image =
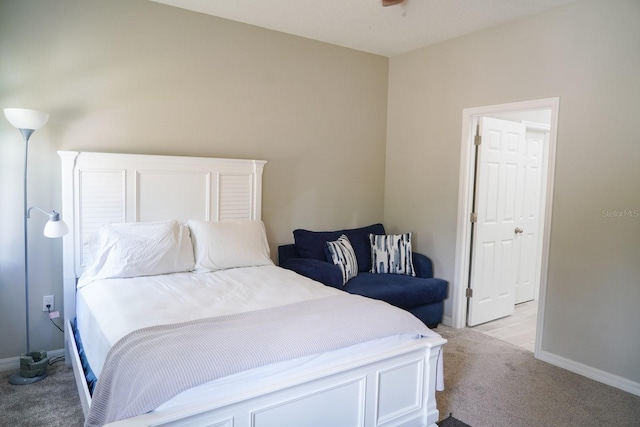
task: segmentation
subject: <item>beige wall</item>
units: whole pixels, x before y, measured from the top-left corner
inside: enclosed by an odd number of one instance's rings
[[[640,139],[636,125],[640,110],[640,3],[636,0],[584,0],[549,12],[392,58],[390,62],[385,221],[400,230],[414,230],[416,249],[434,256],[436,274],[453,282],[454,272],[462,110],[466,108],[560,96],[560,102],[554,196],[543,349],[558,356],[634,381],[640,382],[640,261]],[[607,212],[631,211],[631,216],[606,218]],[[447,300],[446,315],[451,316],[451,299]]]
[[[300,227],[319,229],[366,225],[383,219],[388,59],[182,10],[144,0],[25,0],[0,2],[0,106],[42,109],[52,114],[48,125],[34,134],[30,144],[30,205],[60,209],[60,169],[56,149],[264,159],[268,161],[264,174],[263,214],[274,257],[277,244],[292,242],[292,229]],[[20,135],[2,116],[0,128],[0,359],[16,356],[25,350],[22,238],[22,145]],[[58,307],[62,308],[60,241],[50,241],[39,235],[46,219],[36,215],[30,222],[32,348],[62,349],[62,334],[55,330],[41,311],[42,295],[55,294]]]

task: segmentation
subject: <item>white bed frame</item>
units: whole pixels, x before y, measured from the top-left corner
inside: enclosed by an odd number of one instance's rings
[[[261,219],[262,172],[266,161],[59,151],[62,162],[62,218],[70,225],[70,233],[63,238],[65,344],[67,360],[73,368],[85,417],[92,403],[69,322],[75,317],[76,283],[84,268],[87,256],[85,242],[97,228],[109,222],[131,222],[175,219],[184,222],[190,219],[217,221],[236,219]],[[408,342],[373,354],[346,357],[336,366],[305,370],[304,374],[282,375],[249,391],[229,394],[229,398],[156,412],[117,422],[112,426],[198,426],[223,427],[380,426],[435,426],[438,419],[435,396],[437,358],[445,339],[431,338]]]

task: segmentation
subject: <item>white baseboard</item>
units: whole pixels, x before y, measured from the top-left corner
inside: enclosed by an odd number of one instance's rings
[[[0,359],[0,371],[18,370],[20,367],[20,361],[19,356],[8,358]],[[64,349],[58,349],[56,350],[47,351],[47,354],[50,359],[66,355]]]
[[[597,369],[546,351],[540,351],[539,355],[539,359],[546,362],[591,379],[611,386],[638,396],[640,396],[640,383]]]
[[[443,316],[441,322],[443,325],[447,326],[452,327],[453,324],[452,319],[451,317],[447,316]]]

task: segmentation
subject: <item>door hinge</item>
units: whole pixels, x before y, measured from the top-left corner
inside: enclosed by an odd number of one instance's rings
[[[477,146],[481,145],[481,135],[477,134],[474,137],[474,144]]]
[[[470,215],[470,222],[474,223],[477,222],[477,214],[474,212],[473,211]]]
[[[471,288],[466,288],[466,297],[469,298],[473,297],[473,289]]]

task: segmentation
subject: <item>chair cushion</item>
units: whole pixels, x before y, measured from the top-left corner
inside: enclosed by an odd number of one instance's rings
[[[336,231],[326,231],[320,232],[298,229],[293,231],[295,245],[301,257],[314,259],[331,262],[326,256],[325,251],[326,242],[336,240],[343,234],[347,236],[354,250],[360,272],[367,272],[371,267],[371,247],[368,234],[385,235],[383,224],[377,223],[366,227]]]
[[[435,278],[422,278],[405,275],[389,274],[381,274],[365,272],[361,272],[349,281],[344,288],[347,292],[385,301],[393,305],[404,309],[408,309],[417,306],[442,301],[447,297],[448,282],[444,280]]]

